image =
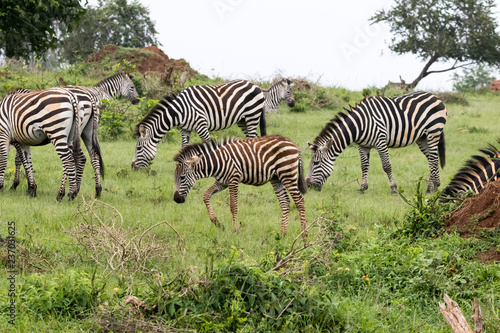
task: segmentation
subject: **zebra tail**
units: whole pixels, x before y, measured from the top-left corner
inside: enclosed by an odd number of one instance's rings
[[[100,175],[103,180],[105,175],[105,170],[99,143],[97,135],[97,128],[99,113],[96,105],[94,105],[93,118],[93,128],[92,137],[94,153],[98,155],[100,168]]]
[[[299,161],[298,180],[298,187],[301,194],[305,194],[307,191],[307,185],[304,176],[303,164],[300,154],[299,157]]]
[[[76,166],[78,166],[80,162],[80,149],[81,151],[80,142],[80,121],[78,105],[78,101],[74,95],[72,97],[73,101],[72,101],[74,112],[74,118],[72,126],[73,127],[70,132],[70,136],[72,131],[73,135],[72,142],[72,154],[74,159],[75,165]],[[75,174],[76,172],[76,167],[75,169]]]
[[[439,139],[438,147],[438,151],[441,168],[444,168],[446,162],[445,153],[445,139],[444,132],[441,132],[440,141]]]
[[[267,135],[266,126],[265,112],[265,108],[263,106],[262,111],[262,113],[260,119],[260,130],[261,136],[263,136]]]

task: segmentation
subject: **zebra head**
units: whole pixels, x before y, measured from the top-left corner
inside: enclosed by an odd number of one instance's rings
[[[132,163],[132,169],[137,170],[144,168],[148,166],[150,161],[154,159],[157,153],[157,144],[159,143],[154,140],[149,127],[145,127],[143,123],[138,126],[138,141],[136,145],[135,151]]]
[[[181,161],[176,165],[175,174],[174,202],[179,203],[184,203],[185,199],[188,194],[190,190],[195,184],[196,178],[194,174],[193,168],[199,161],[199,155],[195,155],[191,157]]]
[[[308,188],[317,189],[315,190],[321,191],[323,185],[331,173],[333,169],[333,165],[336,159],[336,155],[331,153],[332,144],[332,140],[330,140],[323,144],[314,143],[312,144],[308,143],[310,148],[313,152],[313,155],[310,164],[309,170],[306,179],[306,181]]]
[[[294,84],[291,80],[287,79],[283,79],[281,82],[281,86],[282,86],[280,90],[281,95],[281,99],[286,101],[286,102],[289,107],[293,107],[295,104],[293,92],[293,88]]]
[[[121,85],[120,86],[119,92],[117,92],[117,95],[121,95],[127,97],[130,102],[135,105],[139,103],[140,100],[137,98],[139,97],[134,84],[132,80],[133,76],[128,74],[124,74],[126,75],[123,75],[123,81]]]

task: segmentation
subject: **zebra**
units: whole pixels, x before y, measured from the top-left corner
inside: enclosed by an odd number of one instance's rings
[[[293,92],[293,88],[294,84],[291,80],[287,79],[282,79],[272,85],[269,90],[263,90],[265,98],[265,109],[267,113],[276,113],[278,108],[281,101],[285,100],[289,107],[293,107],[295,104]]]
[[[70,201],[77,195],[78,189],[75,172],[79,157],[80,143],[79,129],[80,125],[80,110],[76,96],[68,90],[59,88],[50,89],[21,94],[9,94],[0,101],[0,190],[4,185],[4,177],[7,160],[8,152],[12,146],[22,152],[21,159],[27,171],[29,184],[28,191],[32,196],[36,196],[36,184],[32,176],[32,169],[29,151],[29,147],[35,145],[43,145],[51,142],[55,147],[57,153],[63,163],[63,178],[69,178],[70,189],[69,196]],[[65,181],[60,187],[57,199],[61,200],[65,192]]]
[[[485,187],[487,183],[498,179],[500,167],[500,150],[491,144],[489,144],[487,148],[479,149],[479,151],[485,155],[473,155],[465,164],[454,176],[447,187],[443,190],[442,195],[447,198],[459,196],[468,192],[476,193],[477,194]],[[500,139],[496,141],[500,143]]]
[[[356,143],[361,157],[362,183],[360,189],[361,194],[368,189],[368,174],[370,151],[373,146],[381,157],[383,168],[389,179],[392,194],[397,194],[397,186],[393,178],[388,152],[388,148],[397,148],[407,146],[415,142],[428,160],[430,171],[427,193],[432,192],[439,187],[440,183],[438,161],[438,154],[442,168],[445,164],[445,145],[443,129],[447,118],[447,111],[442,101],[432,94],[425,92],[414,92],[403,95],[389,98],[383,97],[369,97],[344,112],[338,114],[330,120],[315,139],[313,143],[309,145],[313,154],[306,180],[309,187],[321,190],[322,186],[331,173],[338,155],[352,143]]]
[[[176,96],[166,96],[156,105],[147,114],[136,127],[135,133],[138,138],[132,163],[132,169],[138,169],[147,167],[149,162],[155,158],[157,151],[157,146],[163,136],[171,129],[176,126],[181,129],[183,147],[189,144],[191,132],[195,131],[204,142],[210,139],[209,131],[221,130],[236,124],[241,128],[247,138],[257,137],[257,125],[260,125],[260,136],[266,135],[265,112],[265,99],[264,94],[258,86],[246,80],[236,80],[226,83],[209,86],[191,86],[184,89]]]
[[[62,88],[67,89],[77,96],[79,103],[83,104],[84,112],[83,116],[80,122],[80,134],[89,154],[94,171],[95,179],[96,197],[100,197],[102,190],[100,178],[104,178],[104,166],[97,136],[97,126],[100,113],[99,108],[101,100],[109,100],[123,96],[127,98],[132,104],[137,104],[139,101],[137,92],[131,75],[124,73],[118,73],[100,81],[93,87],[78,86],[70,85]],[[19,184],[20,169],[22,158],[21,150],[17,150],[15,164],[16,168],[14,182],[11,189],[15,190]],[[86,161],[84,153],[80,150],[79,162],[77,166],[77,186],[80,186]],[[33,91],[29,89],[18,89],[13,93],[25,93]],[[27,179],[34,178],[27,172]],[[29,147],[27,147],[27,154],[30,154]],[[63,187],[65,182],[65,178],[63,178]],[[31,194],[36,196],[36,192]],[[27,169],[32,171],[32,168]],[[29,157],[29,164],[31,160]]]
[[[300,215],[302,234],[306,235],[306,221],[304,200],[302,194],[306,193],[307,188],[303,174],[303,165],[299,149],[290,139],[277,135],[243,139],[227,138],[220,141],[212,140],[183,147],[173,160],[177,163],[175,171],[175,178],[174,201],[182,204],[190,190],[198,179],[210,177],[215,177],[215,182],[204,194],[203,199],[208,211],[210,219],[217,227],[221,226],[210,204],[210,198],[216,193],[228,188],[230,192],[230,207],[233,219],[233,230],[238,231],[240,226],[237,219],[237,200],[239,183],[258,186],[271,182],[275,193],[278,198],[282,213],[281,234],[287,233],[290,200],[286,190],[290,193]]]

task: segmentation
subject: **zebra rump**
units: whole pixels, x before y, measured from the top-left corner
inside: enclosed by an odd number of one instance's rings
[[[488,182],[498,179],[500,167],[500,150],[490,143],[487,148],[479,149],[479,151],[485,155],[473,155],[465,164],[454,176],[447,187],[443,190],[442,195],[446,197],[455,197],[470,191],[477,194],[485,187]],[[496,139],[498,143],[500,143],[500,139]]]

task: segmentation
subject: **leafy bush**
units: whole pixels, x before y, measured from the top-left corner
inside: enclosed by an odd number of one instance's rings
[[[482,88],[486,86],[495,79],[491,74],[493,70],[487,66],[481,65],[477,65],[469,68],[463,68],[462,74],[454,73],[452,78],[453,84],[453,89],[459,92],[483,92]]]

